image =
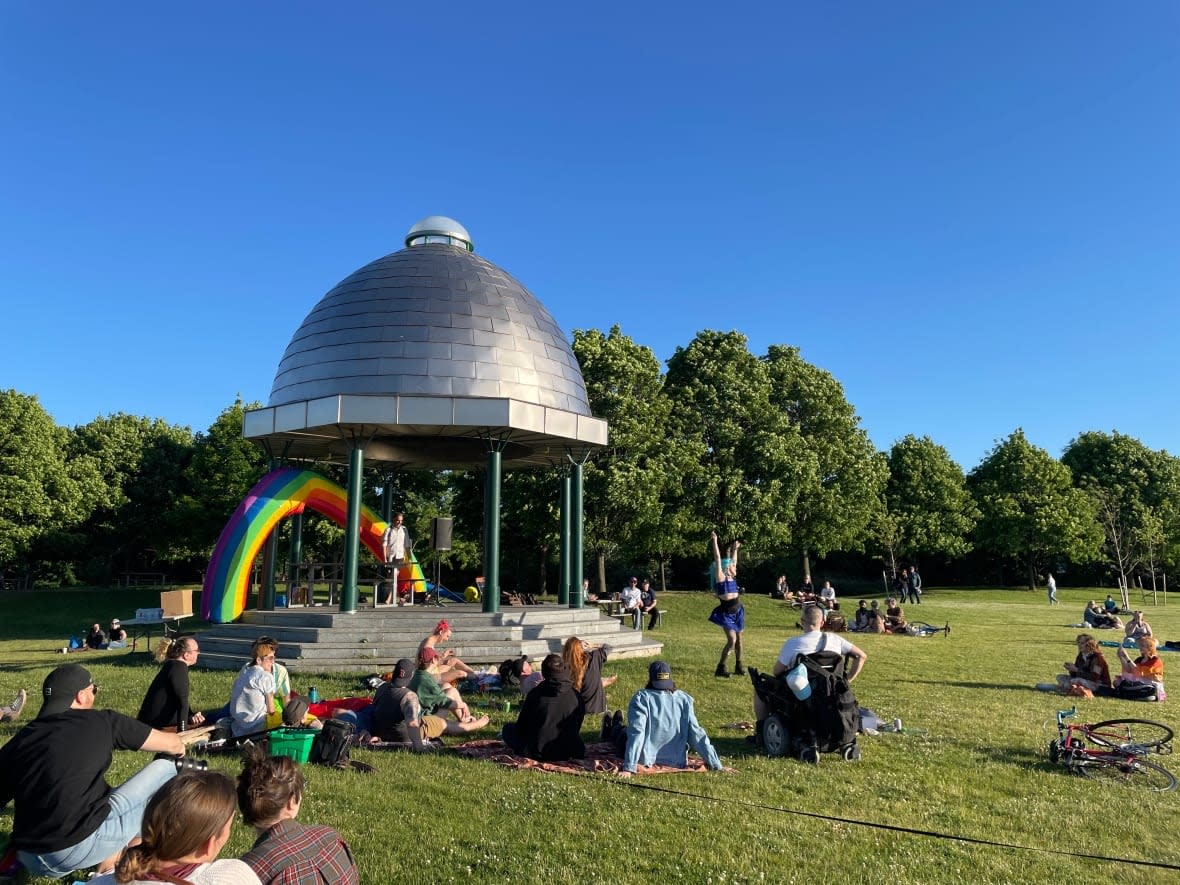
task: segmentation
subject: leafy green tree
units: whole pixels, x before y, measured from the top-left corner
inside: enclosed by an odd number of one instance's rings
[[[88,580],[97,581],[109,578],[115,568],[146,568],[161,560],[170,560],[177,546],[170,517],[176,501],[186,492],[184,470],[192,454],[193,437],[188,428],[171,426],[159,419],[137,417],[121,413],[97,419],[70,431],[70,459],[88,460],[96,467],[102,482],[94,488],[93,510],[81,529],[87,539],[79,557],[85,559]]]
[[[881,506],[880,497],[886,481],[886,467],[860,423],[854,408],[846,399],[843,387],[831,374],[803,360],[797,347],[776,345],[769,348],[765,361],[771,381],[771,403],[784,412],[791,426],[797,430],[805,451],[805,470],[798,474],[797,498],[792,529],[791,548],[801,554],[804,576],[810,578],[810,553],[823,556],[832,551],[850,551],[861,549],[872,533],[873,520]]]
[[[93,464],[69,464],[67,457],[68,434],[65,429],[58,427],[36,398],[9,389],[0,392],[0,565],[30,566],[35,545],[54,531],[64,531],[82,522],[88,514],[83,509],[82,487],[99,482]]]
[[[693,527],[692,540],[706,559],[709,530],[716,530],[723,545],[740,538],[752,551],[784,547],[790,544],[800,492],[807,476],[818,468],[801,437],[799,426],[773,400],[773,386],[766,362],[749,353],[746,337],[736,332],[701,331],[687,347],[677,349],[669,362],[664,386],[674,405],[670,428],[699,454],[693,466],[680,477],[685,524]]]
[[[970,537],[980,513],[967,488],[963,471],[944,448],[925,436],[920,438],[909,435],[893,444],[887,457],[889,476],[885,491],[885,506],[895,522],[894,544],[898,556],[940,555],[950,558],[961,557],[971,549]]]
[[[1053,557],[1064,556],[1080,562],[1090,560],[1099,555],[1103,536],[1091,498],[1073,486],[1069,468],[1043,450],[1029,443],[1020,428],[997,445],[968,476],[968,486],[981,513],[976,532],[978,546],[999,555],[1016,557],[1026,566],[1029,589],[1035,589],[1037,572]]]
[[[1126,591],[1131,575],[1150,558],[1155,576],[1154,559],[1177,541],[1175,513],[1180,501],[1180,461],[1165,452],[1151,450],[1137,439],[1115,432],[1111,434],[1092,431],[1081,434],[1069,443],[1061,460],[1070,468],[1076,486],[1086,491],[1094,501],[1105,536],[1105,552],[1118,574],[1127,604]]]
[[[200,555],[209,555],[227,521],[252,486],[267,472],[270,460],[260,447],[242,437],[244,409],[259,407],[257,403],[246,406],[239,400],[221,413],[205,433],[198,434],[194,442],[192,458],[185,471],[185,480],[189,493],[177,503],[175,524],[178,544],[182,541],[187,550]]]
[[[598,330],[574,331],[573,351],[580,364],[592,413],[609,424],[609,445],[596,452],[584,471],[584,545],[595,552],[599,591],[606,591],[606,558],[621,552],[631,561],[646,561],[664,523],[663,512],[669,489],[679,486],[676,469],[685,462],[685,446],[667,430],[672,406],[664,391],[659,362],[650,348],[636,344],[615,325],[607,335]],[[682,539],[662,539],[673,548],[683,544]]]

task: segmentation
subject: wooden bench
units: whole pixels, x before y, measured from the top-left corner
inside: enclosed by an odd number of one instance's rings
[[[166,585],[167,577],[166,573],[144,572],[126,572],[122,574],[122,586],[127,587],[145,585],[162,587]]]

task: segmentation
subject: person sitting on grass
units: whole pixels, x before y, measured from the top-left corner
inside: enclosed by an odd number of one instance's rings
[[[563,643],[562,656],[573,686],[581,698],[587,714],[600,714],[606,711],[606,696],[605,689],[617,682],[617,675],[602,677],[602,669],[609,655],[607,647],[586,642],[573,635]]]
[[[121,622],[117,617],[111,620],[108,638],[108,648],[114,649],[127,647],[128,641],[128,635],[126,630],[122,627]]]
[[[198,660],[199,650],[197,639],[191,635],[173,640],[166,652],[166,660],[148,688],[136,718],[155,728],[173,731],[190,726],[197,727],[205,722],[203,714],[192,710],[189,701],[189,668]]]
[[[269,757],[258,745],[247,747],[243,755],[243,768],[237,783],[238,806],[246,823],[255,828],[259,835],[251,850],[241,858],[255,873],[264,885],[300,885],[304,883],[327,883],[331,885],[359,885],[359,875],[350,848],[338,832],[326,826],[304,825],[296,821],[303,799],[305,782],[298,763],[286,756]]]
[[[1164,676],[1164,665],[1157,653],[1158,644],[1154,637],[1144,636],[1137,639],[1139,655],[1132,661],[1124,648],[1120,647],[1117,652],[1122,671],[1115,681],[1116,686],[1122,682],[1135,682],[1154,683],[1161,694]]]
[[[693,698],[685,692],[676,689],[669,665],[662,661],[655,661],[649,667],[649,678],[645,687],[634,694],[628,706],[626,730],[626,744],[619,776],[630,777],[641,766],[661,765],[678,768],[687,768],[687,753],[689,746],[700,755],[709,769],[720,770],[722,766],[719,756],[696,717]]]
[[[907,623],[903,611],[896,598],[891,597],[886,600],[885,624],[886,632],[894,634],[904,634]]]
[[[99,689],[87,669],[76,663],[58,666],[45,677],[42,690],[43,703],[39,715],[0,748],[0,810],[13,802],[10,845],[23,865],[35,876],[61,878],[74,871],[97,865],[100,874],[112,870],[121,852],[138,836],[145,809],[153,794],[177,774],[174,758],[157,758],[114,790],[104,779],[117,749],[183,756],[186,748],[179,735],[162,732],[115,711],[93,709]]]
[[[94,623],[91,627],[85,639],[85,648],[92,650],[103,650],[108,648],[108,644],[106,636],[99,623]]]
[[[423,711],[430,716],[442,711],[449,712],[459,724],[472,725],[467,730],[484,727],[489,721],[487,715],[476,719],[453,685],[444,687],[437,680],[440,658],[434,648],[425,648],[419,653],[417,667],[408,686],[416,695]]]
[[[428,743],[445,734],[463,734],[480,728],[488,723],[488,717],[469,719],[465,722],[448,721],[436,715],[424,713],[418,696],[410,687],[415,671],[414,663],[407,658],[397,661],[392,680],[384,683],[378,688],[373,701],[370,728],[375,741],[409,743],[415,752],[429,751],[435,747]]]
[[[1105,613],[1113,615],[1118,615],[1120,612],[1119,604],[1114,600],[1112,595],[1108,594],[1105,599],[1102,607]]]
[[[98,884],[141,885],[163,882],[185,882],[194,885],[260,885],[260,880],[248,864],[238,859],[217,859],[222,848],[228,840],[236,812],[234,780],[219,772],[199,771],[180,775],[163,786],[148,803],[143,819],[141,841],[125,851],[118,861],[113,875],[90,880]]]
[[[1145,621],[1141,610],[1136,610],[1128,622],[1125,627],[1125,638],[1136,642],[1140,638],[1153,636],[1153,631],[1150,625]]]
[[[276,688],[273,674],[276,646],[266,642],[256,641],[252,649],[252,662],[236,678],[231,690],[230,713],[232,719],[231,732],[236,737],[257,733],[280,724],[275,698]]]
[[[515,753],[541,761],[560,761],[585,757],[585,746],[580,734],[584,716],[584,704],[573,687],[562,657],[557,654],[549,654],[543,659],[541,670],[543,681],[529,692],[522,705],[516,721],[505,724],[502,735],[505,744]]]
[[[1123,629],[1123,624],[1117,615],[1106,612],[1094,600],[1090,600],[1083,614],[1083,620],[1089,626],[1096,629]]]
[[[849,628],[851,632],[864,632],[868,630],[870,622],[870,611],[867,600],[861,599],[855,612],[853,621]]]
[[[438,623],[431,634],[421,642],[418,650],[419,654],[426,648],[433,648],[440,655],[440,663],[437,676],[438,681],[445,685],[452,685],[460,680],[475,675],[476,671],[457,657],[453,649],[440,649],[439,644],[448,642],[454,633],[447,620],[442,619]]]
[[[1057,677],[1057,685],[1062,692],[1068,693],[1074,685],[1096,692],[1112,688],[1112,682],[1107,663],[1097,640],[1089,634],[1079,634],[1076,639],[1078,654],[1073,663],[1065,662],[1064,666],[1067,672]]]

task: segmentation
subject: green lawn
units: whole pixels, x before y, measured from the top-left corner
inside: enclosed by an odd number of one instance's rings
[[[478,882],[906,882],[1173,881],[1176,871],[1051,854],[1055,850],[1180,865],[1175,826],[1180,794],[1141,794],[1069,777],[1045,758],[1055,710],[1068,705],[1063,698],[1032,690],[1071,658],[1083,601],[1104,592],[1062,589],[1060,606],[1049,609],[1041,592],[934,589],[908,614],[954,627],[950,637],[851,636],[870,656],[856,688],[861,704],[927,734],[864,737],[862,762],[845,764],[825,755],[818,767],[753,755],[732,723],[752,719],[749,680],[713,677],[723,635],[704,619],[713,603],[706,593],[666,593],[659,600],[669,614],[659,632],[678,685],[695,696],[698,714],[733,773],[621,779],[605,775],[578,777],[512,771],[447,755],[433,757],[355,752],[378,769],[374,776],[307,767],[309,788],[300,819],[338,827],[352,845],[366,883],[471,881]],[[52,651],[85,623],[133,613],[153,593],[132,590],[0,594],[0,703],[25,686],[35,715],[39,685],[48,670],[65,659]],[[156,668],[142,652],[92,652],[72,658],[89,665],[102,689],[99,701],[133,715]],[[746,664],[769,668],[798,615],[764,596],[747,598]],[[1096,699],[1080,702],[1085,720],[1132,716],[1159,719],[1180,731],[1174,700],[1170,705]],[[607,664],[621,679],[608,693],[611,706],[621,708],[646,678],[647,660]],[[194,702],[205,707],[227,698],[233,673],[196,671],[193,676]],[[1146,610],[1159,638],[1180,637],[1180,603]],[[355,677],[325,675],[305,680],[325,696],[350,693]],[[120,753],[110,779],[124,778],[147,760],[140,754]],[[1005,844],[983,845],[881,828],[885,825]],[[252,835],[239,825],[226,852],[245,851]],[[1163,655],[1168,670],[1180,674],[1180,653]],[[234,761],[218,757],[212,764],[233,774]],[[0,814],[0,833],[10,827],[10,809]],[[490,710],[497,726],[507,715]],[[3,724],[0,740],[17,728]],[[598,723],[586,722],[588,740]]]

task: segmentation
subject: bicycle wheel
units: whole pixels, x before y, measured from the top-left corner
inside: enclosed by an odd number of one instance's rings
[[[1153,721],[1137,719],[1121,719],[1101,722],[1086,726],[1085,732],[1090,741],[1098,745],[1134,753],[1146,752],[1152,750],[1161,753],[1170,752],[1173,732],[1168,726]]]
[[[1166,792],[1177,788],[1177,779],[1173,774],[1158,764],[1137,757],[1112,755],[1107,757],[1088,757],[1074,762],[1073,769],[1084,777],[1105,782],[1124,784],[1155,792]]]

